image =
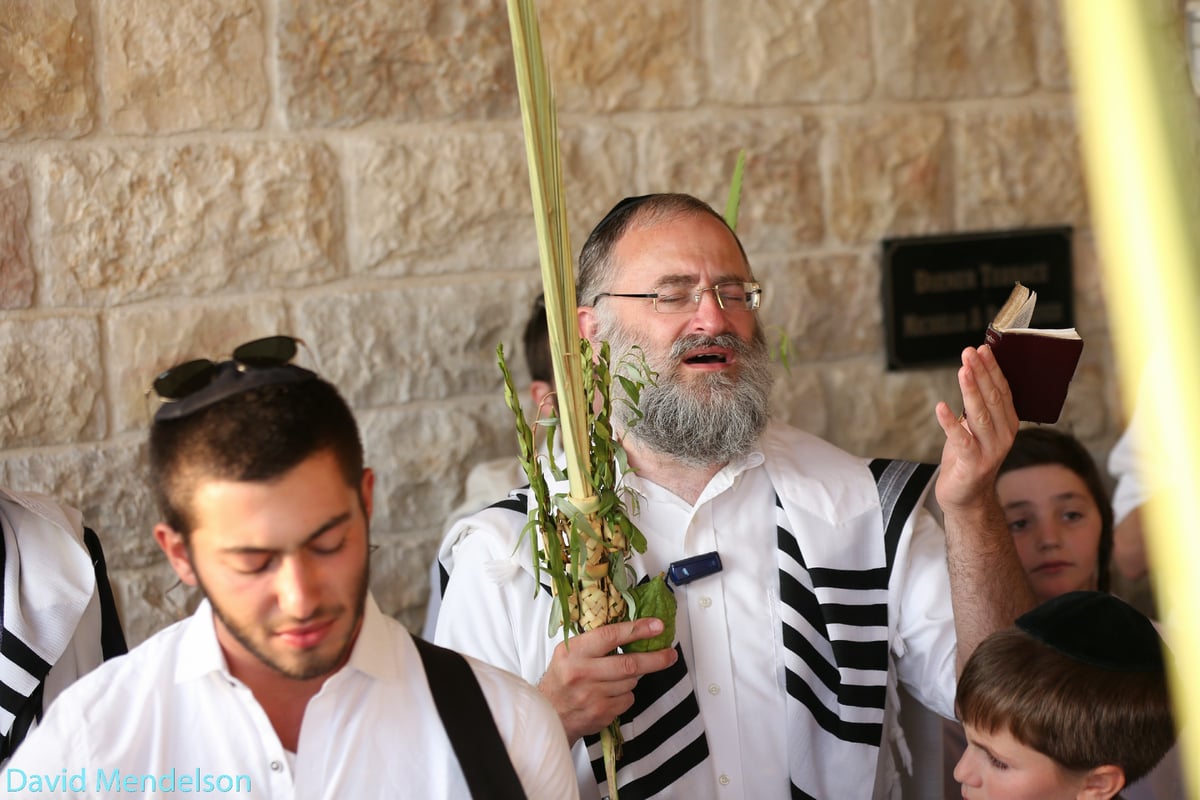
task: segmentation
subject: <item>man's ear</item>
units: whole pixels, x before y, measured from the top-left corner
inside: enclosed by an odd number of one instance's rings
[[[530,385],[529,390],[534,409],[534,414],[539,419],[555,415],[556,408],[553,396],[555,390],[553,384],[540,380],[533,380]]]
[[[197,586],[198,582],[183,535],[164,523],[161,522],[155,525],[153,533],[156,540],[176,574],[183,583],[190,586]]]
[[[360,495],[362,500],[365,518],[369,522],[372,516],[373,506],[373,498],[374,474],[372,468],[364,468],[360,488]]]
[[[1102,765],[1088,771],[1084,781],[1082,789],[1078,795],[1078,800],[1108,800],[1118,794],[1125,785],[1125,775],[1122,768],[1115,765]]]
[[[594,307],[590,306],[577,306],[577,317],[580,334],[583,337],[594,343],[598,324]]]

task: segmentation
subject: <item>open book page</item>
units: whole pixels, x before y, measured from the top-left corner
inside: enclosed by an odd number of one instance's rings
[[[1032,318],[1036,302],[1036,292],[1024,286],[1018,281],[1009,297],[997,313],[991,325],[999,330],[1007,330],[1013,328],[1028,328]]]

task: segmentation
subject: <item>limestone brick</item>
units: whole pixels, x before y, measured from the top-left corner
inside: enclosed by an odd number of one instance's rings
[[[955,166],[954,177],[957,225],[962,230],[1061,224],[1088,225],[1087,202],[1076,128],[1069,103],[1059,107],[1038,107],[966,113],[959,122],[955,134]]]
[[[839,254],[823,256],[798,257],[781,261],[759,261],[755,274],[764,282],[764,307],[759,314],[770,341],[784,335],[788,338],[791,358],[798,362],[823,361],[882,352],[883,345],[878,266],[875,260],[864,255]]]
[[[409,407],[365,412],[358,414],[367,462],[376,472],[374,525],[381,530],[441,529],[448,513],[461,499],[467,473],[473,465],[485,460],[517,454],[516,439],[511,416],[503,404],[503,395],[498,392],[493,400],[480,403],[446,402],[437,407]]]
[[[787,364],[779,363],[776,370],[776,378],[770,398],[772,419],[792,425],[821,438],[829,438],[830,413],[821,378],[824,367],[791,359]],[[768,343],[774,352],[778,353],[776,331],[767,331]]]
[[[146,432],[158,403],[153,394],[145,396],[155,377],[165,369],[195,358],[226,359],[237,345],[266,336],[290,332],[283,301],[272,296],[250,299],[219,300],[193,305],[142,306],[116,309],[106,315],[104,323],[107,361],[113,390],[113,427],[116,432]],[[297,361],[302,364],[309,357],[302,348]]]
[[[30,307],[32,300],[34,285],[34,269],[28,228],[30,207],[29,188],[24,169],[20,164],[0,161],[0,309]]]
[[[441,531],[429,531],[420,536],[379,532],[376,525],[372,527],[372,543],[377,548],[370,557],[370,591],[384,613],[404,620],[405,612],[422,612],[428,600],[430,588],[429,570],[436,553]],[[420,631],[419,625],[412,630]]]
[[[1032,6],[1033,10],[1038,59],[1038,73],[1041,85],[1050,89],[1067,90],[1071,88],[1070,73],[1059,0],[1035,0]]]
[[[340,388],[354,408],[368,408],[422,401],[438,402],[464,394],[485,393],[502,400],[501,376],[496,364],[496,345],[503,342],[511,360],[520,360],[520,338],[532,301],[541,287],[532,271],[523,279],[485,279],[341,292],[336,295],[316,294],[295,301],[293,315],[298,333],[316,352],[327,377]]]
[[[1094,237],[1091,233],[1075,232],[1072,243],[1074,261],[1073,270],[1073,281],[1075,308],[1075,327],[1085,339],[1085,348],[1090,334],[1107,331],[1111,328],[1106,305],[1103,277]]]
[[[593,114],[627,110],[689,108],[698,105],[705,87],[701,37],[700,4],[686,0],[661,0],[651,3],[632,3],[621,0],[594,0],[586,3],[544,3],[538,8],[543,42],[560,110]]]
[[[103,20],[104,64],[101,75],[107,103],[106,123],[117,133],[161,133],[207,129],[251,129],[259,127],[270,99],[264,62],[266,47],[261,0],[99,0],[97,7]]]
[[[94,43],[89,5],[73,0],[6,0],[0,8],[0,74],[4,77],[0,100],[0,138],[17,140],[44,137],[74,138],[88,133],[93,128],[95,99],[91,73],[94,61]]]
[[[1020,95],[1033,89],[1037,81],[1037,61],[1030,0],[975,0],[967,4],[958,0],[885,0],[874,4],[874,36],[880,85],[888,98],[903,100],[925,100]]]
[[[646,163],[641,167],[637,192],[684,192],[699,197],[723,213],[739,148],[746,150],[746,164],[737,231],[753,261],[755,252],[790,252],[823,239],[825,228],[819,160],[821,129],[815,117],[793,113],[784,117],[764,119],[744,118],[736,122],[664,124],[645,132]]]
[[[132,648],[162,629],[189,616],[203,599],[199,590],[181,583],[164,556],[157,565],[138,569],[126,569],[109,561],[109,576],[128,645]]]
[[[163,556],[152,536],[152,528],[158,517],[148,480],[148,467],[143,440],[123,440],[113,443],[77,445],[68,449],[33,450],[0,459],[3,466],[4,485],[20,491],[34,491],[49,495],[79,510],[83,516],[84,524],[96,531],[101,540],[108,562],[136,568],[156,565]]]
[[[325,282],[345,272],[341,190],[334,156],[322,145],[278,141],[262,143],[110,148],[45,155],[42,165],[48,179],[46,248],[48,256],[42,275],[44,300],[51,305],[99,304],[112,305],[163,296],[195,297],[203,294],[279,288]]]
[[[577,256],[590,231],[619,200],[629,195],[638,181],[637,138],[632,131],[618,126],[600,125],[577,127],[564,125],[560,130],[562,168],[572,248],[572,253]],[[530,219],[521,227],[531,230],[532,218],[530,211]]]
[[[941,114],[915,112],[906,114],[864,114],[838,120],[830,144],[831,164],[830,227],[839,239],[853,243],[873,242],[887,235],[912,235],[948,229],[951,205],[949,163],[953,153],[947,120]]]
[[[961,410],[962,402],[954,368],[886,372],[881,355],[832,364],[823,375],[831,416],[829,440],[850,452],[867,457],[893,457],[938,462],[945,438],[934,413],[937,401],[946,401],[954,410]]]
[[[709,5],[714,17],[710,32],[712,95],[720,102],[736,105],[768,105],[801,102],[853,102],[865,99],[873,85],[871,42],[869,31],[870,5],[864,0],[815,0],[803,3],[779,3],[768,0],[745,0],[735,3],[716,3]]]
[[[63,444],[93,441],[105,435],[104,375],[101,368],[100,345],[96,321],[91,315],[26,319],[0,319],[0,395],[0,448],[13,448],[36,445]]]
[[[355,271],[379,275],[416,275],[536,266],[537,251],[524,146],[518,124],[476,133],[448,134],[434,130],[411,137],[367,141],[355,148],[352,158],[356,183],[354,233],[356,244]]]
[[[1115,410],[1119,407],[1117,378],[1112,359],[1112,344],[1105,331],[1090,335],[1085,341],[1084,351],[1068,389],[1067,398],[1057,426],[1086,442],[1104,439],[1106,431],[1121,432],[1121,422]]]
[[[362,140],[352,148],[356,213],[351,223],[355,245],[354,272],[380,276],[436,274],[538,266],[536,231],[532,217],[528,174],[520,126],[513,124],[481,132],[451,133],[433,131],[419,136]],[[629,193],[636,177],[636,140],[632,131],[619,127],[565,126],[560,131],[562,168],[573,254],[577,252],[591,229],[617,200]]]
[[[373,120],[398,122],[517,116],[516,88],[505,5],[487,0],[394,0],[371,0],[350,4],[337,0],[301,0],[281,4],[278,27],[281,97],[292,128],[346,127]]]

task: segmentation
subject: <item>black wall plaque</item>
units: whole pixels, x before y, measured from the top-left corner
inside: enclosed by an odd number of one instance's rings
[[[1074,328],[1071,227],[1057,227],[1008,231],[884,239],[882,294],[889,370],[959,364],[962,348],[983,344],[985,330],[1018,281],[1038,293],[1032,328]]]

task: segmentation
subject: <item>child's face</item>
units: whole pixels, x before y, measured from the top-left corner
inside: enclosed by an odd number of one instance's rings
[[[1012,470],[997,478],[996,487],[1020,559],[1040,603],[1069,591],[1096,589],[1099,544],[1103,524],[1098,507],[1082,478],[1068,468],[1058,464],[1044,464]]]
[[[1086,776],[1068,772],[1047,756],[1019,742],[1006,730],[988,733],[964,723],[968,747],[956,766],[953,775],[962,786],[962,797],[972,800],[1075,800],[1083,790]]]

